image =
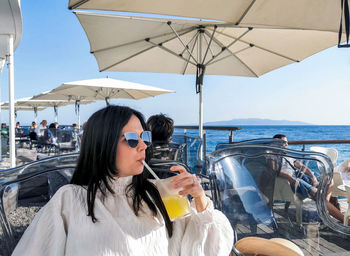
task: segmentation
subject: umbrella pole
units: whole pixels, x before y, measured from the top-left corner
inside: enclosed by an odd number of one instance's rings
[[[55,120],[55,122],[58,122],[58,110],[57,106],[54,106]]]
[[[12,168],[16,166],[15,144],[15,119],[14,98],[14,66],[13,68],[14,62],[14,39],[13,35],[9,35],[8,47],[9,47],[8,65],[9,85],[9,136],[10,158],[10,167]]]
[[[80,100],[76,100],[75,105],[75,112],[78,117],[78,128],[80,131]]]
[[[37,122],[37,107],[34,107],[34,120],[36,124]]]
[[[203,80],[205,69],[205,65],[201,64],[197,64],[196,81],[196,93],[200,94],[199,95],[199,136],[203,143],[203,103],[202,94]],[[198,160],[202,160],[203,158],[203,144],[200,149],[200,159]]]
[[[80,131],[80,126],[81,122],[80,117],[80,105],[78,108],[78,128]]]

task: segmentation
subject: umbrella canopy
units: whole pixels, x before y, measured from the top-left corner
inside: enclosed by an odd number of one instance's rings
[[[139,99],[156,96],[162,94],[175,92],[172,91],[150,86],[141,84],[108,78],[102,78],[100,79],[94,79],[77,81],[64,83],[60,86],[54,89],[48,93],[44,96],[39,95],[32,98],[35,99],[49,99],[53,98],[58,99],[85,100],[104,100],[108,103],[109,99],[114,98]]]
[[[50,99],[52,100],[40,100],[34,99],[31,97],[25,97],[27,98],[23,98],[15,100],[15,109],[18,110],[25,110],[29,109],[30,110],[34,110],[35,114],[35,118],[36,118],[36,114],[38,110],[42,110],[46,108],[47,107],[52,107],[54,108],[55,116],[55,121],[57,122],[58,111],[58,107],[66,106],[67,105],[74,104],[75,102],[64,100]],[[8,102],[4,102],[1,107],[4,108],[8,107]],[[91,100],[89,101],[82,101],[81,104],[87,104],[92,102]]]
[[[265,26],[317,30],[338,32],[340,23],[341,11],[341,1],[327,0],[254,0],[250,1],[244,0],[193,0],[189,1],[181,0],[176,1],[170,0],[151,0],[147,1],[141,0],[119,0],[115,1],[105,0],[69,0],[69,9],[86,9],[148,13],[177,16],[216,20],[237,25],[248,26]]]
[[[338,36],[336,31],[324,31],[284,28],[271,28],[264,26],[255,27],[214,22],[152,18],[146,18],[77,12],[76,14],[86,33],[90,43],[91,52],[97,60],[100,71],[162,72],[166,73],[197,74],[196,83],[200,98],[199,103],[200,114],[199,118],[200,136],[202,136],[203,110],[201,89],[204,74],[244,76],[256,77],[283,66],[300,61],[313,54],[337,44]]]
[[[34,118],[36,123],[37,121],[37,111],[40,111],[45,109],[47,108],[42,106],[38,107],[28,106],[24,105],[20,105],[20,106],[15,104],[14,109],[15,107],[15,117],[17,117],[17,111],[34,111]],[[9,108],[9,103],[7,102],[5,102],[1,104],[1,109],[8,110]]]
[[[105,100],[108,106],[109,102],[109,99],[114,98],[139,99],[158,95],[166,93],[171,93],[174,91],[171,91],[155,87],[108,78],[102,78],[100,79],[94,79],[77,81],[64,83],[58,87],[50,91],[33,97],[33,100],[66,100],[64,101],[75,103],[78,116],[78,127],[80,127],[80,104],[86,102],[90,102],[93,100]]]

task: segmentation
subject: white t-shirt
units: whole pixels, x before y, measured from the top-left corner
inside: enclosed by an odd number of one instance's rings
[[[66,185],[59,189],[47,205],[40,210],[14,250],[13,255],[71,255],[77,256],[82,255],[86,256],[91,255],[133,255],[137,256],[148,255],[170,256],[215,255],[229,255],[233,242],[233,231],[227,218],[220,211],[214,210],[211,202],[205,211],[197,214],[194,208],[192,215],[186,218],[175,221],[173,225],[173,236],[169,239],[162,216],[158,213],[157,217],[153,216],[149,208],[145,204],[137,217],[134,213],[131,204],[131,198],[125,194],[125,188],[131,181],[131,177],[117,178],[112,184],[115,195],[108,192],[107,197],[103,198],[100,191],[96,196],[94,212],[98,221],[93,223],[90,216],[87,216],[86,189],[76,185]]]
[[[36,132],[38,137],[43,136],[44,136],[44,133],[47,128],[47,127],[42,125],[41,123],[36,129]]]
[[[334,171],[340,172],[342,177],[343,183],[349,186],[350,186],[350,172],[348,171],[347,171],[350,166],[350,158],[344,161],[339,165],[334,168]]]

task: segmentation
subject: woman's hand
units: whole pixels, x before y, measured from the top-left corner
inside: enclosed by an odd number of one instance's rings
[[[176,171],[180,173],[181,174],[176,175],[171,181],[175,188],[182,188],[184,189],[179,192],[179,194],[185,196],[189,194],[194,198],[197,212],[201,212],[205,210],[206,209],[208,205],[208,201],[203,189],[200,184],[199,179],[198,177],[197,177],[193,174],[188,173],[183,166],[177,165],[179,166],[174,166],[169,169],[172,171]]]

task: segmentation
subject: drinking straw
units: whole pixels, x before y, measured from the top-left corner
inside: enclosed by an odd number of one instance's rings
[[[142,161],[144,165],[157,181],[160,181],[160,179],[156,174],[144,160],[142,160]],[[171,192],[168,188],[163,182],[159,182],[160,186],[165,190],[167,194],[171,194]]]
[[[160,180],[160,179],[156,174],[143,159],[142,161],[144,165],[153,176],[156,180]]]

